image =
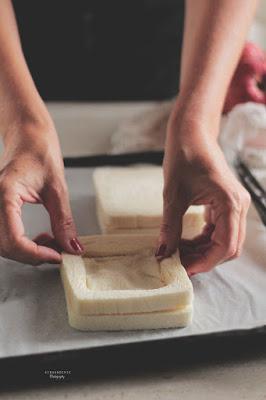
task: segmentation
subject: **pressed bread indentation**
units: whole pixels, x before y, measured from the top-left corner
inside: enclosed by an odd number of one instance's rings
[[[86,258],[83,259],[86,267],[86,284],[88,288],[93,291],[112,290],[150,290],[160,288],[167,284],[162,280],[160,264],[151,252],[152,251],[144,251],[135,255],[115,256],[106,257]]]

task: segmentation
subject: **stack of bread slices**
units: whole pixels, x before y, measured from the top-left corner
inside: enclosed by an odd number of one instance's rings
[[[70,326],[80,330],[125,330],[152,329],[176,327],[184,327],[190,323],[192,316],[192,306],[193,292],[192,285],[185,270],[181,264],[178,253],[158,262],[154,256],[157,235],[140,234],[138,235],[103,235],[80,237],[85,250],[82,257],[68,254],[64,254],[61,269],[61,274],[65,292]]]
[[[149,166],[111,167],[97,168],[94,172],[93,180],[96,194],[96,206],[98,219],[100,227],[103,233],[158,233],[162,218],[163,204],[163,177],[162,166]],[[190,239],[199,234],[202,230],[205,223],[204,216],[204,206],[190,206],[184,216],[182,237],[186,239]]]
[[[105,167],[96,169],[93,178],[95,189],[98,220],[103,234],[94,236],[80,237],[86,252],[81,257],[63,253],[61,274],[65,292],[70,326],[80,330],[126,330],[183,327],[189,324],[192,318],[193,304],[193,288],[185,270],[181,264],[178,251],[170,257],[160,261],[154,256],[162,214],[163,203],[162,199],[163,181],[162,167],[153,166],[135,166],[133,167]],[[204,225],[204,207],[192,205],[184,216],[182,237],[191,238],[200,233]]]

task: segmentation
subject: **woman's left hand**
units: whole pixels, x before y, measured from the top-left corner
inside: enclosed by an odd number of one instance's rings
[[[156,256],[160,259],[169,256],[179,247],[181,260],[189,275],[208,271],[220,263],[239,256],[245,239],[246,223],[246,217],[250,201],[250,197],[247,191],[243,188],[230,169],[216,140],[217,135],[210,134],[210,130],[214,129],[208,121],[204,122],[176,115],[169,120],[163,167],[164,173],[164,203],[163,218]],[[182,220],[184,214],[190,205],[205,205],[208,212],[207,224],[203,233],[193,240],[181,240]]]

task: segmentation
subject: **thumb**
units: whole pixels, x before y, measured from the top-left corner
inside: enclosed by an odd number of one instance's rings
[[[79,241],[77,237],[77,233],[71,210],[70,205],[68,192],[66,188],[59,185],[55,188],[50,188],[48,189],[44,199],[44,204],[50,216],[52,231],[54,235],[56,241],[61,248],[65,251],[72,254],[81,254],[83,251],[83,246]]]
[[[182,199],[177,200],[177,196],[173,196],[172,199],[168,197],[164,197],[163,212],[163,216],[160,231],[157,250],[155,256],[159,259],[165,258],[171,256],[178,248],[182,232],[182,224],[183,216],[186,211],[188,207],[180,200]]]

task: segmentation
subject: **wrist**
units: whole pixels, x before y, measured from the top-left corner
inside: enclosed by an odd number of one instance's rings
[[[32,162],[37,168],[41,168],[41,170],[46,171],[46,176],[57,177],[64,176],[64,168],[60,146],[57,134],[54,128],[51,129],[45,125],[45,126],[27,125],[20,126],[20,129],[15,128],[13,132],[7,136],[5,143],[5,149],[0,164],[5,165],[16,160],[22,159],[26,162]]]
[[[30,114],[26,114],[28,115],[22,113],[17,115],[12,122],[8,124],[6,128],[3,132],[3,141],[5,146],[12,146],[18,143],[22,142],[29,143],[34,142],[36,143],[41,142],[47,138],[50,140],[54,137],[56,137],[56,131],[53,123],[47,111],[46,113]]]
[[[28,120],[18,123],[14,123],[4,137],[4,148],[5,146],[4,157],[7,160],[14,159],[21,156],[25,156],[36,160],[39,164],[43,165],[47,164],[51,166],[54,165],[58,165],[62,170],[62,156],[58,137],[52,121],[47,123],[41,120],[36,121]]]
[[[195,92],[188,94],[184,94],[180,93],[177,97],[169,120],[170,124],[176,125],[179,124],[187,126],[186,134],[191,135],[208,130],[208,134],[216,137],[217,138],[219,130],[219,126],[222,112],[220,105],[217,101],[210,99],[207,95],[199,93],[195,91]],[[181,133],[183,133],[182,129]]]
[[[199,111],[181,103],[177,102],[172,112],[168,122],[166,146],[167,151],[172,153],[172,156],[181,162],[191,162],[200,161],[210,163],[212,158],[215,154],[219,154],[219,158],[221,155],[221,151],[218,142],[219,126],[220,120],[219,116],[212,118],[204,113],[198,112]]]
[[[192,99],[185,100],[178,97],[173,107],[170,117],[169,117],[167,134],[175,137],[178,143],[187,142],[196,145],[200,142],[205,141],[217,142],[219,132],[221,113],[217,112],[208,112],[205,110],[205,106],[202,106],[200,100],[195,101]]]
[[[37,96],[32,96],[31,100],[19,97],[14,101],[10,101],[6,100],[6,105],[0,116],[1,126],[0,124],[1,133],[3,137],[4,143],[11,137],[25,133],[33,134],[35,132],[47,131],[48,132],[53,130],[53,123],[46,106],[38,94]]]

